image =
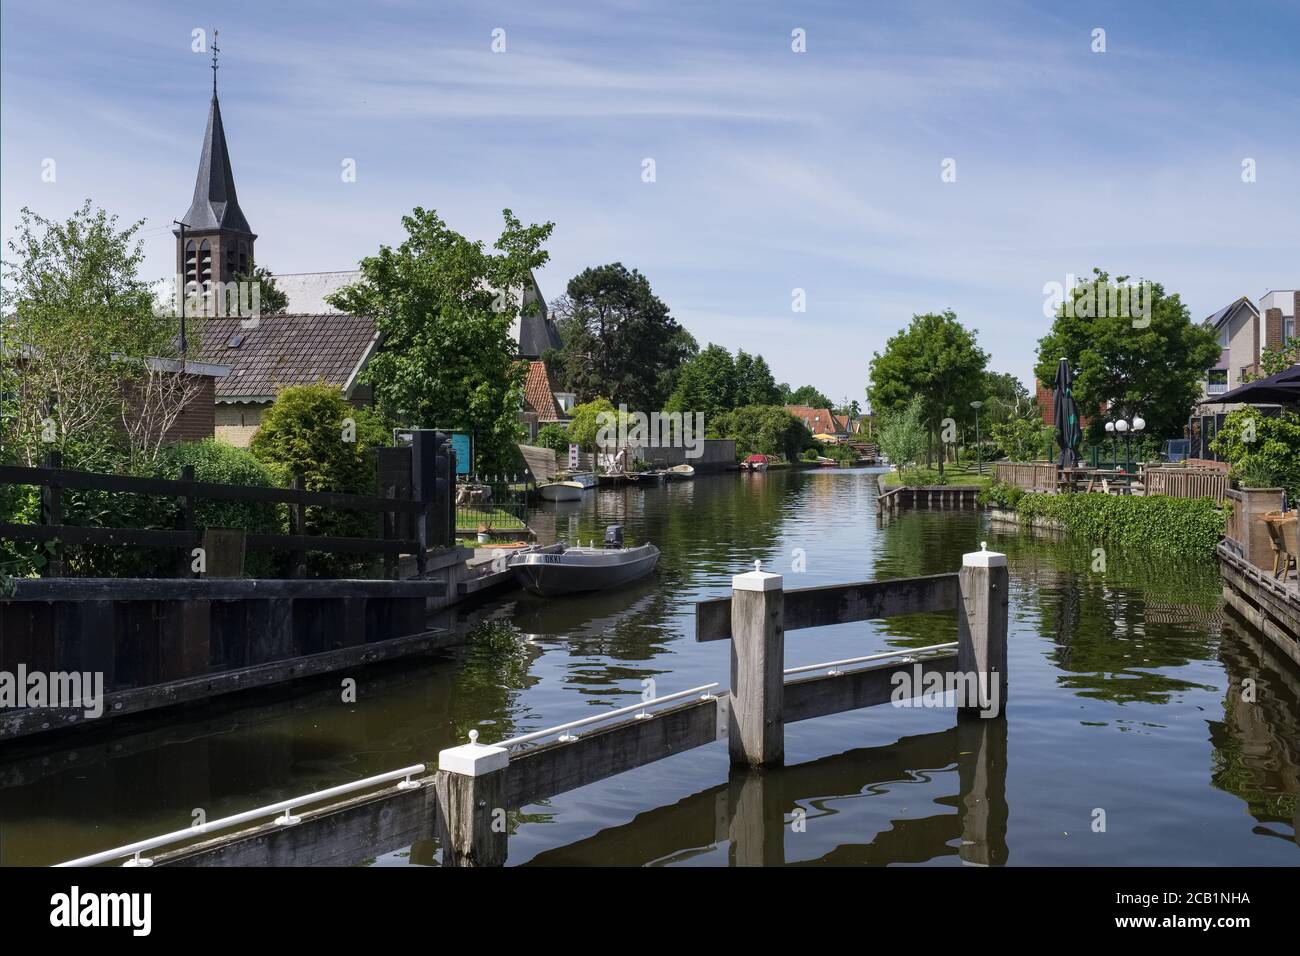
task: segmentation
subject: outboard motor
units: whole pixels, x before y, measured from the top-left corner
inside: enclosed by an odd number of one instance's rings
[[[605,533],[604,548],[609,548],[620,549],[624,547],[624,539],[622,526],[618,524],[607,526]]]

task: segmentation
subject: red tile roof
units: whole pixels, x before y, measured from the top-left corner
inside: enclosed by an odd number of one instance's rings
[[[834,434],[838,426],[836,418],[832,414],[829,409],[798,405],[785,405],[785,409],[800,420],[815,434]]]
[[[554,396],[554,391],[546,364],[541,361],[530,361],[524,391],[526,410],[536,413],[538,422],[543,423],[560,421],[563,417]]]

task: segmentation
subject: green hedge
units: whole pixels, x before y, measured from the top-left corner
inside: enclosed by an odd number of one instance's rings
[[[180,443],[166,449],[157,467],[160,477],[177,479],[185,465],[193,466],[195,481],[258,487],[275,487],[271,470],[249,451],[210,438],[204,441]],[[241,529],[250,534],[284,534],[287,529],[286,509],[273,503],[242,501],[220,501],[199,498],[195,506],[196,524],[201,528]],[[273,576],[276,570],[273,555],[267,551],[251,551],[246,552],[245,571],[248,576],[259,577]]]
[[[1029,517],[1039,516],[1059,520],[1073,536],[1099,541],[1110,541],[1141,548],[1153,553],[1170,556],[1211,556],[1224,533],[1225,515],[1210,498],[1188,499],[1163,496],[1115,496],[1099,493],[1048,494],[1023,493],[1015,506],[1018,515]]]

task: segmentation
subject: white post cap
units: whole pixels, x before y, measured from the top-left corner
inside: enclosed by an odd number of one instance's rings
[[[783,580],[782,575],[761,571],[761,560],[754,560],[755,570],[747,573],[733,576],[732,585],[733,590],[756,591],[762,591],[779,590],[783,588]]]
[[[477,743],[478,730],[469,731],[470,743],[440,751],[438,759],[439,769],[464,776],[477,777],[506,768],[509,762],[509,751],[505,748],[492,745],[481,745]]]
[[[987,551],[987,542],[981,541],[981,551],[968,553],[963,556],[963,567],[981,567],[985,568],[996,567],[1003,567],[1007,565],[1006,556],[1002,553]]]

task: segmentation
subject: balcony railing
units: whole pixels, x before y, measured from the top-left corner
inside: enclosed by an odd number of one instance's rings
[[[1225,382],[1207,382],[1206,387],[1207,394],[1212,395],[1225,393],[1228,389],[1228,384]]]

